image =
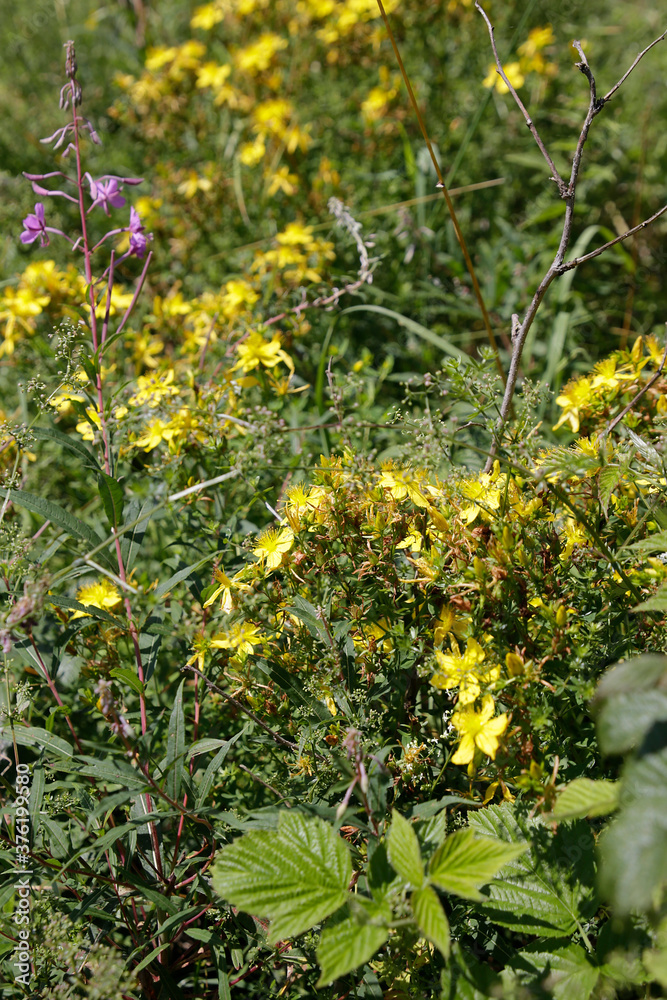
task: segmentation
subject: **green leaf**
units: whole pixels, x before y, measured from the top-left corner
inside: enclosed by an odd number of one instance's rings
[[[198,787],[197,792],[196,809],[200,808],[204,802],[209,792],[216,774],[222,765],[229,750],[238,739],[246,732],[248,727],[245,725],[243,729],[229,740],[225,742],[211,762],[210,762]]]
[[[97,387],[98,364],[96,363],[96,359],[89,358],[84,352],[80,352],[78,358],[93,387]]]
[[[446,839],[435,852],[429,866],[429,880],[441,888],[467,899],[478,900],[483,899],[478,887],[488,883],[503,866],[528,850],[529,846],[526,842],[522,842],[509,844],[500,840],[487,837],[477,837],[470,828],[457,831]]]
[[[75,754],[72,746],[64,740],[42,728],[17,726],[12,730],[8,724],[0,728],[0,738],[10,743],[14,737],[18,745],[34,748],[43,748],[52,751],[57,755],[66,758],[72,758]]]
[[[604,754],[622,754],[639,745],[656,722],[667,721],[667,692],[654,690],[652,691],[638,691],[626,694],[620,694],[608,699],[598,712],[597,721],[597,731],[600,748]]]
[[[141,696],[145,693],[145,685],[140,682],[135,669],[115,667],[110,672],[110,676],[122,682],[132,689],[136,693]]]
[[[183,680],[180,685],[176,694],[170,718],[167,737],[167,748],[166,769],[167,773],[165,789],[172,801],[177,799],[180,790],[181,778],[181,770],[185,749],[185,721],[183,707],[183,688],[186,680]]]
[[[632,613],[651,611],[663,613],[667,611],[667,587],[661,586],[650,598],[631,609]]]
[[[431,886],[426,885],[412,893],[411,900],[411,907],[418,926],[423,935],[436,946],[445,958],[449,958],[450,948],[450,936],[449,923],[436,893]]]
[[[98,474],[98,488],[109,524],[112,529],[117,530],[120,526],[121,528],[124,504],[124,492],[122,487],[116,479],[101,470]]]
[[[327,646],[332,648],[334,644],[332,639],[327,630],[321,617],[318,616],[318,609],[309,602],[300,596],[296,595],[293,599],[293,605],[286,609],[287,613],[294,615],[300,621],[305,624],[308,630],[313,637],[320,640]]]
[[[593,780],[583,777],[574,780],[560,790],[554,807],[551,813],[542,817],[545,822],[559,821],[578,818],[602,816],[614,811],[618,806],[620,787],[620,781],[602,780]]]
[[[213,886],[219,894],[241,910],[271,919],[270,944],[300,934],[334,913],[347,902],[352,867],[347,844],[320,818],[309,819],[296,812],[281,812],[277,831],[250,832],[221,850],[213,871]]]
[[[155,594],[157,598],[162,598],[179,583],[187,579],[197,570],[207,562],[214,558],[215,552],[179,570],[156,588]]]
[[[386,927],[374,925],[370,923],[361,923],[352,917],[325,929],[322,933],[316,954],[321,971],[316,987],[326,986],[367,962],[388,938],[388,931]]]
[[[392,866],[405,882],[413,888],[420,888],[424,881],[424,875],[423,866],[419,844],[413,825],[406,820],[394,810],[392,816],[392,821],[388,836],[388,856]]]
[[[56,504],[44,498],[19,489],[10,489],[0,488],[0,496],[7,497],[14,503],[50,521],[67,532],[70,536],[86,542],[92,547],[102,544],[104,540],[88,525],[71,514]]]
[[[125,506],[126,525],[135,525],[121,534],[121,551],[126,572],[128,574],[133,567],[141,546],[149,523],[152,510],[156,505],[154,499],[148,499],[141,502],[134,498],[129,500]]]
[[[38,440],[51,440],[59,444],[79,458],[82,458],[87,465],[99,471],[99,464],[97,459],[93,452],[84,445],[82,441],[72,435],[65,434],[54,428],[32,427],[31,434]]]
[[[392,319],[405,329],[437,347],[444,353],[461,360],[466,364],[469,360],[463,351],[446,339],[413,320],[395,311],[379,305],[367,304],[345,308],[341,311],[340,316],[359,311],[374,312]]]
[[[494,805],[470,815],[468,824],[477,832],[495,836],[513,845],[530,839],[530,851],[507,863],[500,879],[492,881],[487,888],[483,912],[494,922],[522,933],[551,937],[573,934],[595,911],[594,839],[588,824],[582,820],[560,825],[555,836],[537,821],[518,822],[511,807]]]
[[[102,609],[92,606],[85,605],[73,599],[49,594],[46,598],[47,602],[55,606],[69,610],[82,611],[91,618],[106,621],[127,632],[127,627],[121,621]]]
[[[139,769],[132,768],[130,764],[120,760],[104,759],[87,756],[78,758],[66,767],[69,772],[93,777],[100,787],[104,784],[119,785],[125,789],[133,789],[138,790],[150,787],[146,778]]]
[[[647,910],[651,907],[655,891],[667,878],[667,815],[665,809],[665,793],[667,789],[667,746],[660,751],[628,762],[623,772],[620,813],[601,835],[599,845],[601,857],[600,882],[601,891],[613,903],[618,914],[625,914],[634,909]]]
[[[660,685],[663,677],[667,679],[667,656],[661,655],[646,654],[614,665],[606,671],[597,687],[593,700],[594,706],[599,703],[616,695],[648,690]]]
[[[579,945],[570,943],[551,949],[545,949],[544,943],[538,942],[521,951],[519,955],[534,967],[538,973],[546,975],[541,984],[555,1000],[588,1000],[599,979],[599,970],[590,962],[584,949]]]

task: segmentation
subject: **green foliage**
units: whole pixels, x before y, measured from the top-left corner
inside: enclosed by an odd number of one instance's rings
[[[0,732],[4,761],[0,855],[0,996],[166,998],[241,996],[460,1000],[655,996],[667,987],[665,790],[667,786],[667,559],[663,257],[664,219],[555,281],[528,336],[510,419],[497,423],[503,389],[461,252],[373,0],[218,0],[192,11],[175,2],[106,6],[75,0],[54,6],[45,29],[12,12],[2,22],[0,222],[8,235],[0,259],[0,648],[3,659]],[[453,194],[506,370],[512,353],[512,315],[526,309],[559,245],[564,213],[519,111],[495,84],[485,26],[469,1],[385,3],[428,127],[438,121],[437,149]],[[502,57],[561,171],[571,159],[587,96],[567,51],[572,35],[582,37],[602,95],[653,35],[648,7],[594,3],[557,10],[511,2],[492,13]],[[591,127],[577,192],[571,252],[582,255],[658,209],[664,196],[663,46],[654,46]],[[81,164],[36,141],[68,120],[52,110],[62,81],[51,49],[58,33],[79,43],[84,115],[105,138],[99,149],[82,125]],[[128,206],[93,207],[85,172],[144,175],[143,188],[123,188],[146,231],[152,260],[125,257]],[[86,228],[75,204],[19,186],[23,169],[81,192]],[[17,873],[26,868],[31,887],[29,984],[15,977],[26,895]],[[38,197],[46,202],[49,249],[15,239]]]

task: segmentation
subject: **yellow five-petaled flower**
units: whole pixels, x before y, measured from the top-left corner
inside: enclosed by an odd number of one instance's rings
[[[476,712],[472,706],[468,706],[461,711],[453,714],[451,718],[451,723],[458,732],[461,738],[460,744],[451,761],[456,764],[469,764],[473,759],[477,748],[494,760],[498,749],[500,736],[505,732],[508,724],[507,714],[502,714],[494,718],[495,705],[491,695],[486,695],[482,700],[482,706],[480,711]]]

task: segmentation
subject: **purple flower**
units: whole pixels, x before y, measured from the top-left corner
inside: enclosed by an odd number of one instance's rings
[[[95,181],[89,173],[85,173],[90,185],[90,192],[93,202],[90,207],[89,211],[98,205],[102,205],[106,215],[110,216],[109,206],[116,207],[120,207],[124,206],[126,199],[119,193],[118,179],[111,177],[106,180]]]
[[[44,247],[49,244],[49,239],[45,222],[44,204],[40,203],[35,203],[35,214],[30,214],[23,220],[24,230],[20,236],[21,243],[28,244],[34,242],[38,237],[40,240],[40,245]]]
[[[130,255],[135,255],[141,260],[145,254],[147,243],[147,237],[143,235],[144,227],[141,223],[140,217],[133,206],[130,210],[130,220],[129,231],[130,235],[129,244],[129,251]]]

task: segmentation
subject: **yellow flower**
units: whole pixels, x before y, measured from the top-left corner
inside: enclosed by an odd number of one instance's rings
[[[257,540],[257,544],[253,550],[253,554],[260,560],[264,562],[268,570],[273,570],[281,564],[283,555],[292,547],[294,536],[291,528],[282,528],[278,531],[273,526],[263,531]]]
[[[207,178],[199,176],[195,170],[189,170],[187,179],[176,188],[177,192],[184,195],[186,200],[190,200],[196,195],[197,191],[209,192],[213,186],[212,181]]]
[[[271,369],[282,360],[292,372],[295,369],[291,359],[281,347],[281,340],[276,334],[268,343],[259,331],[252,331],[244,341],[236,345],[236,350],[239,356],[239,360],[232,370],[233,371],[240,369],[247,372],[261,365]]]
[[[213,2],[204,5],[197,8],[190,22],[190,26],[194,29],[199,28],[203,30],[210,30],[218,23],[224,19],[224,8],[218,3]]]
[[[169,443],[176,433],[176,429],[171,425],[171,421],[166,423],[158,417],[149,424],[142,435],[133,442],[135,446],[142,448],[148,452],[159,446],[163,440]]]
[[[532,58],[543,48],[554,43],[555,37],[551,25],[546,25],[545,27],[532,29],[529,34],[527,41],[518,47],[519,54],[528,58]]]
[[[451,723],[459,734],[461,741],[458,749],[452,758],[452,762],[456,764],[469,764],[473,760],[476,748],[494,760],[499,744],[499,738],[506,730],[508,723],[507,714],[502,714],[494,718],[495,705],[491,695],[486,695],[482,700],[481,712],[476,712],[472,706],[468,706],[462,711],[454,713],[451,718]]]
[[[501,491],[495,484],[499,477],[499,463],[496,459],[492,473],[480,473],[477,480],[463,481],[460,485],[460,489],[464,496],[473,502],[461,510],[461,517],[466,524],[472,524],[479,514],[485,514],[498,509],[500,505]]]
[[[138,406],[146,404],[152,408],[157,407],[164,397],[171,397],[178,394],[178,388],[172,385],[174,378],[174,369],[170,369],[161,375],[154,373],[137,377],[137,391],[129,400],[130,406]]]
[[[253,654],[253,646],[261,644],[265,641],[265,636],[259,632],[258,627],[248,622],[243,621],[234,623],[226,630],[213,636],[209,643],[212,648],[233,649],[241,653]]]
[[[466,626],[465,620],[459,618],[453,608],[449,605],[445,605],[441,610],[439,615],[434,624],[434,642],[436,646],[442,645],[447,635],[453,634],[461,638]]]
[[[388,490],[393,498],[400,501],[408,497],[416,506],[424,508],[429,507],[429,502],[423,491],[423,474],[417,471],[413,471],[409,467],[404,469],[395,468],[392,461],[382,464],[382,472],[377,485]]]
[[[500,668],[496,666],[483,672],[479,672],[478,668],[485,658],[485,651],[475,639],[471,638],[468,643],[465,654],[461,655],[458,649],[452,654],[445,654],[436,649],[435,653],[439,668],[431,679],[431,684],[435,687],[442,690],[449,690],[459,686],[459,703],[464,706],[473,703],[480,694],[482,682],[490,683],[498,679]]]
[[[115,585],[107,579],[103,579],[94,583],[85,585],[77,591],[76,600],[86,607],[90,606],[107,611],[116,607],[121,601],[121,594]],[[90,617],[84,611],[75,611],[71,620],[83,617]]]
[[[494,87],[499,94],[505,94],[509,93],[509,89],[503,79],[498,72],[495,64],[491,64],[488,74],[483,82],[483,86],[489,89]],[[521,70],[520,62],[513,62],[503,66],[504,73],[515,90],[521,89],[525,82],[525,78]]]
[[[101,420],[98,411],[94,406],[88,406],[85,411],[89,420],[82,420],[76,424],[76,430],[82,437],[84,441],[94,442],[94,431],[91,425],[91,420],[97,429],[101,429]]]
[[[226,613],[232,612],[233,606],[232,589],[245,590],[251,590],[250,586],[239,581],[237,573],[232,580],[221,569],[216,569],[214,575],[216,581],[220,584],[214,592],[208,599],[202,607],[206,608],[213,604],[222,593],[221,610]]]
[[[271,197],[280,190],[288,196],[295,194],[298,189],[298,179],[297,175],[290,173],[288,166],[281,166],[274,174],[270,175],[270,180],[268,188],[268,196]]]
[[[574,547],[580,545],[586,545],[590,544],[590,540],[583,527],[575,518],[567,518],[560,534],[565,541],[565,547],[559,557],[562,562],[567,562],[571,557]]]
[[[564,409],[558,423],[551,428],[555,430],[565,423],[569,423],[573,433],[578,433],[580,426],[580,411],[590,403],[592,395],[592,387],[589,378],[578,378],[568,383],[561,394],[556,398],[556,403]]]
[[[256,42],[236,52],[234,58],[235,63],[238,69],[252,75],[267,70],[274,56],[288,45],[287,40],[272,32],[264,32]]]
[[[223,314],[226,318],[232,320],[247,309],[252,307],[257,301],[259,296],[248,282],[241,280],[228,280],[225,285],[220,301],[220,307]]]
[[[612,357],[603,360],[597,363],[594,368],[594,375],[590,385],[593,390],[600,388],[608,389],[606,388],[614,389],[618,388],[622,381],[632,380],[634,377],[634,372],[632,372],[629,365],[623,365],[617,371],[616,366],[616,359]]]
[[[209,62],[200,67],[197,72],[197,87],[201,89],[210,87],[214,89],[218,89],[222,88],[231,72],[231,67],[226,64],[218,64],[213,62]]]
[[[258,136],[255,140],[243,144],[240,149],[240,160],[245,166],[252,167],[256,166],[264,157],[266,150],[265,142]]]

